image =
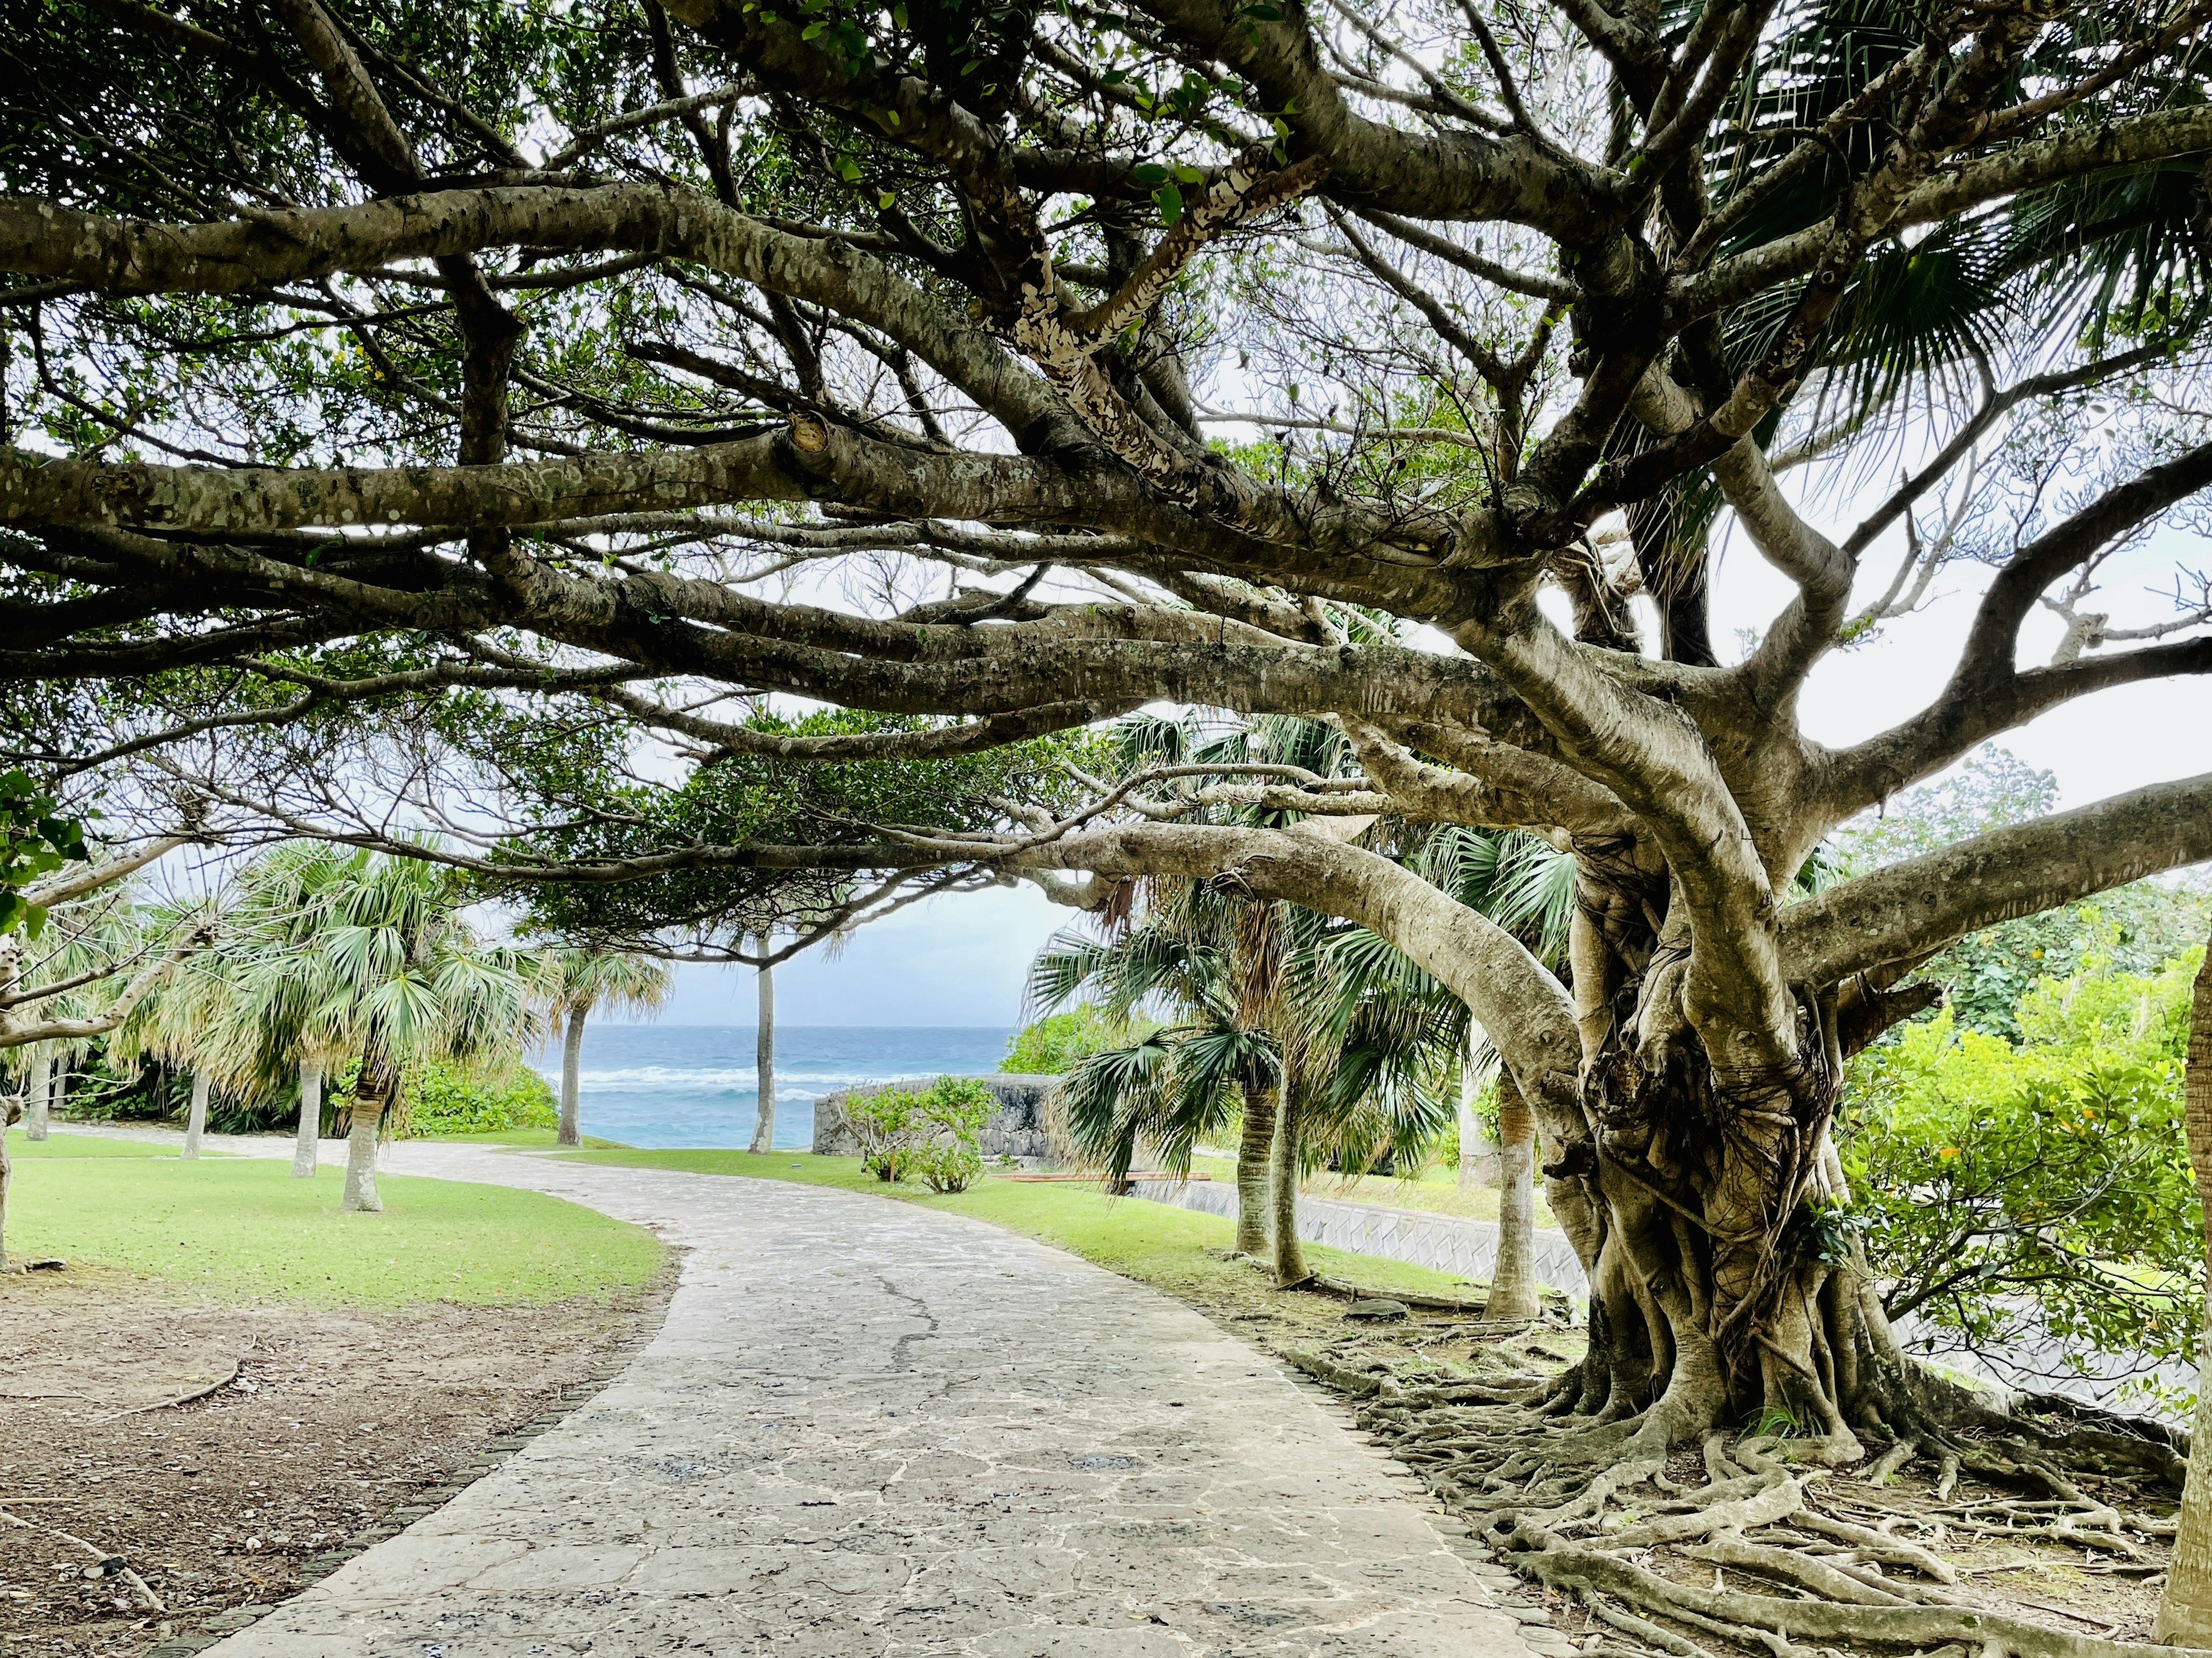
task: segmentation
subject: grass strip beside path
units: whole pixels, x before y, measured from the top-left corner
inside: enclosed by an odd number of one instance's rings
[[[8,1209],[8,1245],[13,1258],[52,1257],[117,1268],[167,1284],[227,1298],[280,1297],[319,1305],[380,1307],[440,1300],[470,1305],[538,1304],[636,1284],[653,1276],[665,1257],[662,1245],[647,1230],[555,1197],[501,1187],[380,1174],[382,1214],[342,1213],[343,1170],[326,1167],[313,1181],[295,1179],[279,1160],[241,1157],[185,1162],[162,1145],[58,1134],[40,1145],[10,1145],[16,1164]]]
[[[1185,1297],[1224,1276],[1249,1277],[1251,1268],[1222,1258],[1234,1242],[1234,1224],[1229,1218],[1135,1198],[1110,1199],[1086,1183],[985,1180],[963,1193],[937,1195],[921,1185],[884,1183],[861,1170],[859,1158],[787,1152],[757,1155],[738,1151],[685,1150],[567,1153],[575,1160],[619,1166],[774,1179],[872,1193],[975,1218],[1067,1250],[1103,1267]],[[1401,1291],[1445,1296],[1467,1294],[1468,1281],[1418,1266],[1308,1243],[1304,1249],[1310,1267],[1382,1293]]]

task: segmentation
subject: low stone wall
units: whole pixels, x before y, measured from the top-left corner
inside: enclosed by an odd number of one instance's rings
[[[1492,1275],[1499,1232],[1498,1224],[1405,1209],[1301,1195],[1298,1209],[1298,1234],[1304,1242],[1399,1260],[1486,1282]],[[1237,1193],[1232,1181],[1139,1181],[1133,1182],[1133,1195],[1234,1218]],[[1576,1298],[1586,1298],[1589,1291],[1577,1254],[1562,1232],[1539,1229],[1534,1235],[1535,1273],[1540,1284]]]
[[[997,1108],[987,1118],[978,1137],[978,1149],[986,1158],[1009,1157],[1027,1161],[1049,1159],[1054,1155],[1046,1128],[1045,1100],[1060,1078],[1051,1075],[991,1073],[974,1078],[987,1085],[1000,1102]],[[914,1088],[934,1079],[924,1078],[872,1084],[820,1096],[815,1100],[811,1151],[819,1155],[856,1156],[860,1150],[843,1111],[844,1100],[893,1088]]]

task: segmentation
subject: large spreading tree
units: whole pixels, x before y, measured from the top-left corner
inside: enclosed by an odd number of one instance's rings
[[[453,857],[521,884],[668,884],[689,921],[784,892],[830,910],[914,884],[1030,876],[1086,902],[1137,876],[1194,876],[1364,924],[1464,998],[1540,1119],[1551,1195],[1595,1286],[1580,1403],[1657,1445],[1768,1405],[1853,1455],[1856,1433],[1942,1431],[1854,1262],[1829,1127],[1844,1057],[1925,999],[1906,975],[1959,934],[2212,854],[2212,775],[2002,829],[1801,897],[1799,875],[1835,826],[2070,699],[2212,668],[2201,585],[2108,598],[2212,480],[2201,373],[2212,113],[2197,54],[2204,0],[2066,8],[2022,0],[1410,0],[1407,3],[768,0],[34,0],[9,12],[0,219],[9,455],[0,465],[0,658],[15,761],[75,791],[179,787],[261,823],[398,847],[431,819]],[[1436,823],[1534,831],[1578,861],[1567,977],[1394,856]],[[1085,728],[1156,701],[1337,721],[1361,769],[1162,765],[1110,781],[1083,766]],[[1886,626],[1947,594],[1948,683],[1894,728],[1826,747],[1798,719],[1807,677],[1834,652],[1896,650]],[[1788,597],[1740,648],[1717,635],[1723,533],[1778,574]],[[778,695],[847,711],[807,725]]]

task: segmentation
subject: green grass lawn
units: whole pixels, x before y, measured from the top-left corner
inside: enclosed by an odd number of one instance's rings
[[[1478,1186],[1462,1192],[1458,1187],[1455,1169],[1432,1164],[1408,1180],[1379,1174],[1351,1179],[1324,1170],[1309,1178],[1301,1187],[1307,1195],[1495,1222],[1498,1218],[1499,1193],[1495,1185]],[[1192,1157],[1193,1172],[1205,1172],[1215,1181],[1234,1181],[1234,1158],[1200,1155]],[[1545,1204],[1540,1179],[1534,1198],[1535,1225],[1548,1229],[1557,1224]]]
[[[123,1158],[162,1158],[177,1162],[179,1139],[165,1143],[60,1133],[42,1142],[33,1141],[18,1133],[9,1137],[8,1151],[12,1161],[57,1159],[70,1160]],[[207,1149],[201,1154],[206,1157],[228,1157],[230,1154]]]
[[[658,1269],[665,1251],[648,1231],[558,1199],[501,1187],[380,1175],[383,1214],[341,1213],[342,1169],[325,1167],[313,1181],[294,1180],[285,1162],[240,1157],[185,1163],[166,1146],[60,1134],[39,1146],[9,1137],[16,1165],[8,1206],[7,1244],[15,1258],[46,1256],[117,1268],[166,1284],[226,1297],[285,1297],[322,1305],[390,1306],[437,1299],[470,1304],[542,1303],[641,1283]]]
[[[864,1192],[973,1217],[1059,1247],[1115,1272],[1177,1292],[1222,1273],[1221,1254],[1233,1244],[1235,1225],[1228,1218],[1139,1199],[1109,1199],[1088,1184],[987,1179],[963,1193],[939,1195],[917,1184],[886,1184],[861,1171],[859,1159],[789,1152],[759,1155],[718,1149],[568,1153],[584,1162],[709,1174],[750,1175]],[[1410,1264],[1308,1244],[1304,1248],[1310,1267],[1379,1291],[1398,1290],[1443,1295],[1467,1294],[1467,1281]]]
[[[554,1148],[557,1144],[557,1130],[551,1128],[519,1128],[472,1133],[436,1133],[411,1138],[438,1144],[460,1144],[539,1149]],[[586,1150],[629,1150],[625,1143],[586,1134],[580,1136],[580,1145]]]

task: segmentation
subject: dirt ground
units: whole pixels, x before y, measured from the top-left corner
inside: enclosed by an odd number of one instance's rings
[[[657,1327],[673,1273],[613,1298],[511,1309],[433,1306],[364,1312],[182,1301],[123,1274],[76,1269],[0,1278],[0,1402],[9,1421],[0,1457],[0,1652],[131,1654],[204,1629],[231,1607],[279,1600],[334,1568],[336,1553],[386,1536],[465,1486],[517,1429],[566,1411],[598,1388],[614,1355]]]

